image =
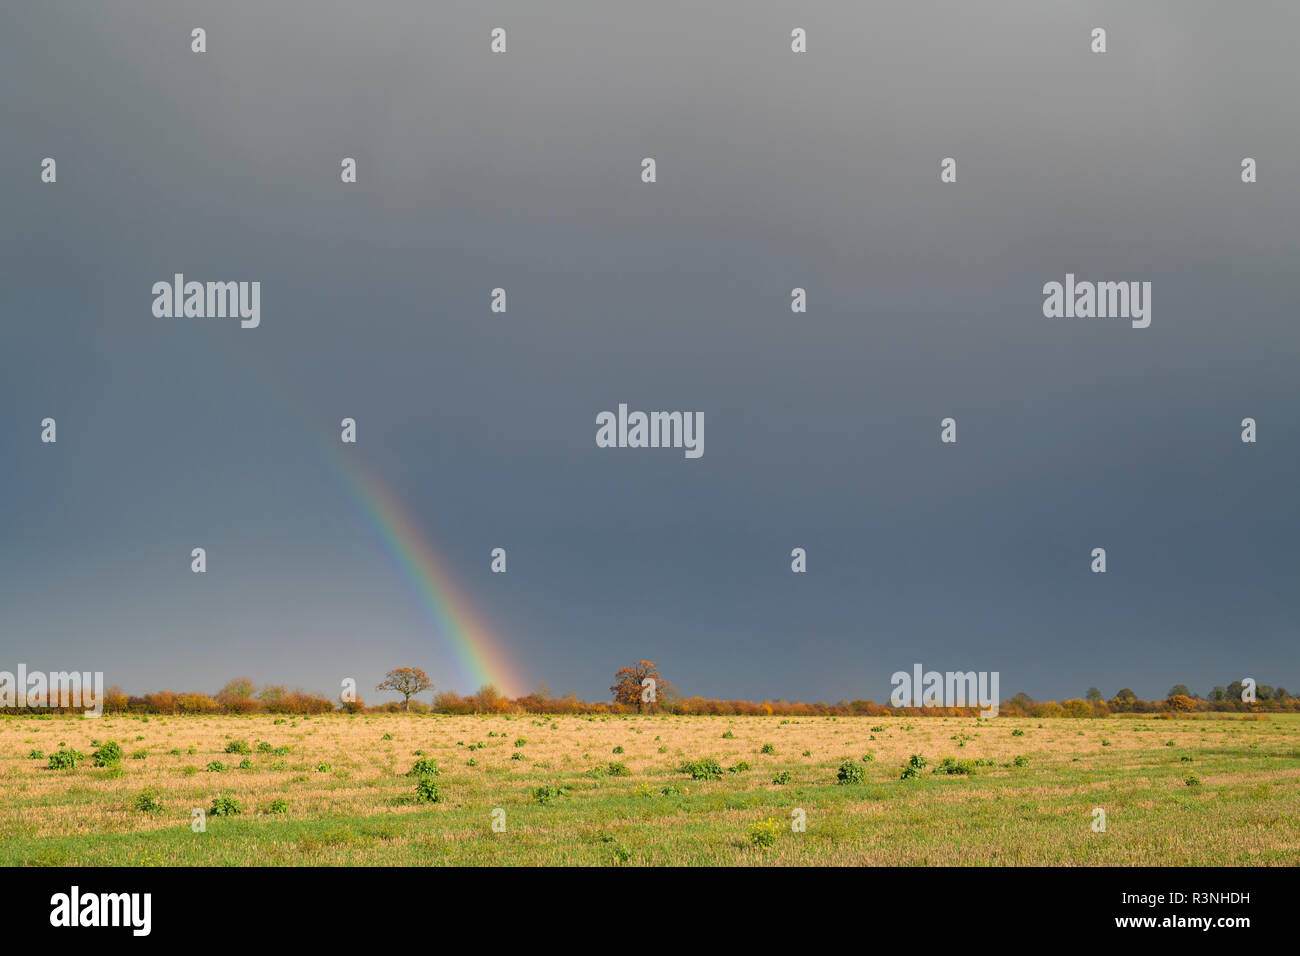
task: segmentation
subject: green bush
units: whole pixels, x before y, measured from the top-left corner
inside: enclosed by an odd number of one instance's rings
[[[781,825],[771,818],[761,821],[757,821],[751,824],[748,830],[748,839],[751,846],[760,849],[766,849],[775,845],[778,836],[781,831]]]
[[[431,777],[423,777],[417,781],[415,789],[415,799],[417,803],[435,803],[440,801],[440,792],[436,781]]]
[[[217,773],[224,772],[226,768],[222,762],[216,760],[209,762],[206,768],[207,772]]]
[[[138,795],[133,802],[133,808],[138,811],[148,813],[156,813],[163,811],[163,805],[159,800],[159,795],[157,790],[153,788],[147,788]]]
[[[269,814],[286,814],[288,811],[288,805],[287,801],[281,798],[273,799],[268,805],[265,812]]]
[[[914,754],[909,759],[908,763],[904,765],[900,779],[910,779],[919,777],[927,764],[926,758],[920,755]]]
[[[857,762],[846,758],[841,764],[837,773],[837,782],[842,785],[853,784],[859,784],[865,781],[865,774],[863,769]]]
[[[760,749],[760,754],[773,755],[777,752],[773,743],[764,743]]]
[[[110,741],[101,745],[92,754],[92,763],[98,767],[104,767],[120,763],[124,753],[121,746],[114,741]]]
[[[690,776],[692,779],[703,780],[720,779],[723,773],[723,768],[717,759],[713,757],[707,757],[694,761],[688,761],[680,764],[679,771]]]
[[[411,768],[405,776],[412,777],[434,777],[439,775],[440,773],[436,760],[422,757],[414,762]]]
[[[783,770],[774,777],[772,783],[776,785],[785,785],[790,783],[793,778],[791,772]]]
[[[85,755],[74,749],[61,748],[48,756],[48,768],[57,770],[62,769],[74,769],[79,761],[83,759]]]
[[[931,773],[953,775],[971,775],[975,773],[975,762],[966,760],[957,760],[951,757],[944,757]]]
[[[541,805],[548,806],[560,797],[567,795],[569,791],[565,787],[550,785],[546,785],[535,788],[532,793],[534,800]]]
[[[209,816],[230,816],[242,813],[242,807],[235,798],[226,796],[219,796],[214,799],[209,812]]]
[[[750,766],[746,761],[742,760],[728,768],[727,772],[731,774],[739,774],[750,770]]]
[[[252,750],[247,742],[243,740],[233,740],[227,744],[224,752],[228,754],[239,755],[244,755],[251,754]]]

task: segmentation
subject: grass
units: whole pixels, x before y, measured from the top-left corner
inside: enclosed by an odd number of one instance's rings
[[[1124,718],[1088,719],[623,717],[373,715],[217,717],[0,718],[0,865],[1297,865],[1300,854],[1300,715],[1272,715],[1266,720]],[[67,748],[91,753],[91,741],[129,740],[146,758],[55,770],[28,755]],[[412,766],[438,767],[436,802],[419,796]],[[249,768],[207,774],[204,768],[247,750]],[[899,777],[915,753],[928,763],[908,780]],[[210,815],[219,798],[242,808],[239,814]],[[1093,808],[1106,810],[1106,833],[1091,831]],[[806,813],[806,833],[790,831],[795,808]],[[846,787],[838,782],[842,765],[863,778]],[[206,832],[191,831],[194,809],[206,813]],[[492,811],[505,812],[506,832],[492,832]],[[688,770],[707,761],[709,773],[695,780]],[[511,759],[526,737],[526,759]],[[744,768],[714,776],[717,767]]]

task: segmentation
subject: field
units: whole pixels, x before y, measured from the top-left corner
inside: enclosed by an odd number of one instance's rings
[[[449,716],[364,714],[305,717],[166,716],[12,717],[0,721],[0,865],[1160,865],[1297,865],[1300,858],[1300,714],[1262,719],[1058,719],[890,718]],[[422,758],[437,761],[437,802],[417,802],[412,764]],[[714,756],[723,772],[717,779],[693,779],[680,765]],[[74,768],[50,770],[48,757],[64,744],[87,755]],[[108,739],[121,745],[121,761],[96,768],[89,754]],[[234,798],[239,815],[212,815],[217,797]],[[919,774],[899,779],[913,753],[928,760]],[[806,832],[790,828],[795,808],[805,811]],[[204,810],[206,832],[191,828],[194,809]],[[1105,810],[1105,832],[1094,832],[1094,808]],[[159,807],[139,803],[149,789]],[[844,761],[847,775],[861,782],[838,782]],[[954,772],[935,772],[947,757]]]

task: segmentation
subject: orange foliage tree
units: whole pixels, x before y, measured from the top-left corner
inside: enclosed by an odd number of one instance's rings
[[[615,703],[631,707],[635,706],[640,713],[644,710],[647,703],[656,704],[671,692],[671,684],[658,673],[656,661],[642,660],[632,666],[619,669],[615,676],[615,682],[610,688]],[[643,695],[643,690],[647,690],[646,680],[653,681],[653,696],[647,700]]]

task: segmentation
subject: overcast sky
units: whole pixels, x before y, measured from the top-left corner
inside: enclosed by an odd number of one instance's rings
[[[1299,692],[1300,292],[1295,278],[1300,201],[1294,3],[767,3],[473,3],[18,2],[5,9],[0,48],[0,668],[100,670],[127,690],[214,689],[238,674],[336,694],[341,677],[357,676],[364,697],[390,666],[423,665],[440,688],[474,689],[331,469],[342,416],[358,420],[356,456],[398,494],[531,684],[603,699],[616,667],[649,656],[684,693],[741,698],[887,699],[895,670],[999,670],[1002,691],[1049,699],[1128,687],[1154,697],[1181,681],[1200,693],[1245,675]],[[189,279],[261,281],[261,324],[153,317],[151,286],[180,272]],[[1044,319],[1042,286],[1070,272],[1082,279],[1152,282],[1152,322]],[[596,414],[619,406],[704,413],[705,454],[595,447]],[[358,183],[339,182],[341,157],[358,159]],[[491,548],[507,548],[508,574],[489,572]],[[489,30],[507,29],[508,53],[489,53]],[[808,314],[790,313],[792,287],[808,289]],[[939,420],[957,419],[958,443],[940,444]],[[939,183],[940,159],[957,158],[957,183]],[[507,289],[508,313],[489,313],[489,291]],[[808,30],[808,53],[790,53],[791,28]],[[190,573],[190,550],[207,548],[208,573]],[[1088,51],[1094,26],[1107,28],[1108,53]],[[1244,156],[1258,160],[1259,182],[1239,181]],[[58,444],[39,442],[44,417],[57,419]],[[791,548],[807,549],[808,573],[791,573]],[[1094,547],[1107,549],[1107,574],[1089,572]],[[207,29],[207,53],[189,51],[194,26]],[[639,181],[645,156],[657,159],[658,183]],[[39,181],[45,156],[57,159],[57,184]],[[1258,443],[1239,440],[1246,416],[1258,420]]]

